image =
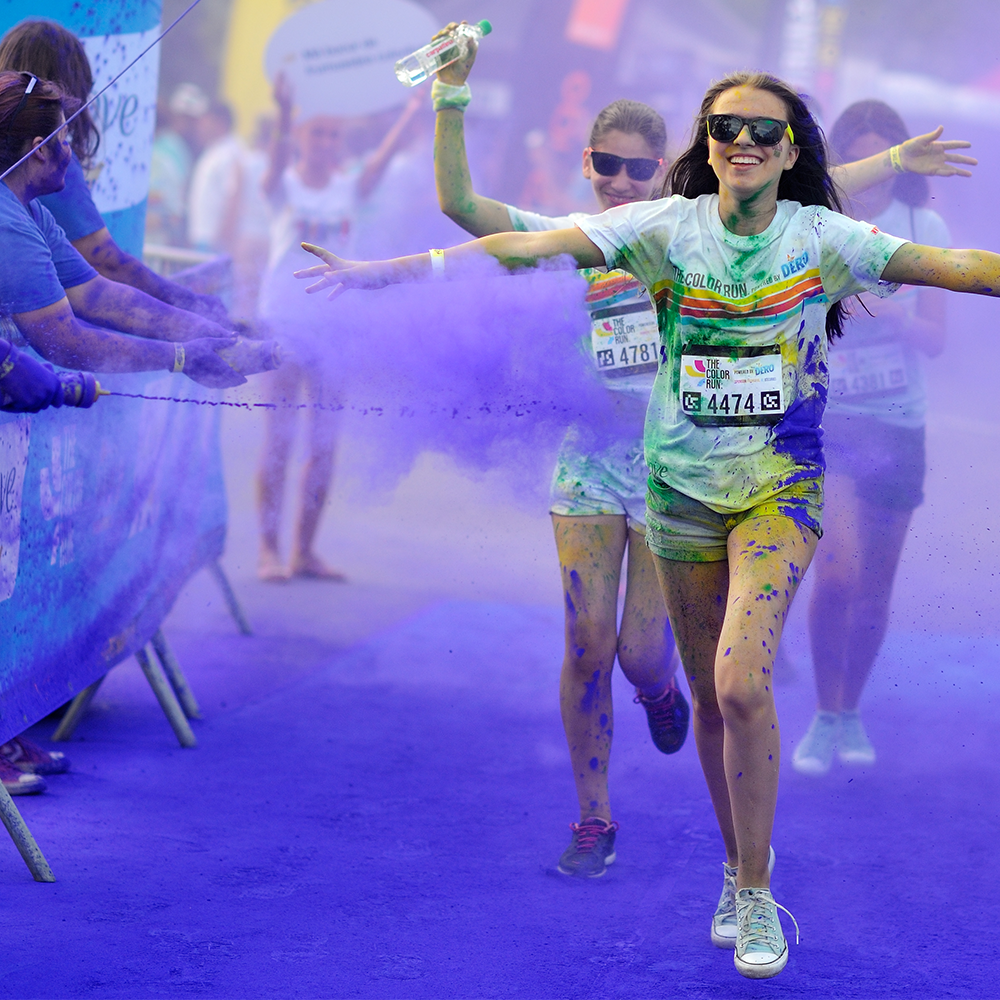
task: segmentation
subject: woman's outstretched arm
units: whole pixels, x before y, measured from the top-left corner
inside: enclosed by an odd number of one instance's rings
[[[1000,296],[1000,254],[974,249],[953,250],[908,243],[899,248],[890,259],[881,276],[883,281],[942,288],[953,291],[995,296]]]
[[[944,127],[940,126],[932,132],[912,138],[899,146],[900,162],[905,171],[931,176],[972,176],[970,171],[959,165],[976,166],[979,160],[953,151],[970,147],[972,143],[962,140],[939,141]],[[830,169],[831,176],[840,191],[851,197],[896,176],[889,150],[848,164],[835,166]]]
[[[564,257],[572,258],[577,267],[603,267],[606,263],[602,251],[577,227],[567,229],[528,233],[508,232],[491,235],[448,249],[443,256],[443,277],[460,278],[470,273],[475,267],[476,262],[491,257],[509,271],[533,267],[543,260]],[[424,253],[382,261],[361,262],[344,260],[322,248],[304,242],[303,248],[321,259],[323,264],[295,272],[295,276],[302,279],[319,279],[305,289],[312,293],[331,288],[330,299],[351,288],[376,289],[391,284],[428,281],[434,276],[431,253]]]

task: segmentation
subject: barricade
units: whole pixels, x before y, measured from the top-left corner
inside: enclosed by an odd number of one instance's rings
[[[153,638],[174,690],[178,685],[160,626],[187,580],[203,566],[215,570],[225,542],[227,508],[222,473],[218,407],[102,396],[90,410],[58,409],[31,415],[0,414],[0,743],[8,740],[82,692],[93,689],[114,665],[137,653],[162,705],[171,685],[157,691],[154,664],[144,649]],[[106,388],[149,395],[209,399],[217,396],[179,374],[101,375]],[[40,877],[7,819],[12,804],[0,785],[0,815],[36,877]],[[195,268],[184,283],[203,283],[204,276]],[[220,269],[217,261],[202,267]]]

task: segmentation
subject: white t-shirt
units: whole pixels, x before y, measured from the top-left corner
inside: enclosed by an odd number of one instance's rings
[[[895,426],[917,429],[924,425],[926,412],[926,386],[923,354],[905,340],[896,336],[890,324],[858,307],[845,327],[846,335],[829,349],[830,385],[827,413],[871,416]],[[950,246],[950,233],[939,215],[925,208],[914,208],[894,199],[883,213],[873,220],[878,229],[908,238],[916,244],[941,247]],[[893,299],[911,316],[916,314],[919,292],[917,286],[905,286]]]
[[[826,209],[779,200],[774,220],[762,234],[741,237],[728,231],[720,220],[718,194],[692,199],[680,197],[626,205],[577,221],[577,225],[603,252],[608,267],[625,269],[650,290],[657,309],[660,335],[660,362],[646,418],[645,454],[652,472],[671,486],[721,513],[740,512],[762,502],[793,482],[820,476],[824,470],[820,426],[828,388],[826,314],[831,304],[864,290],[887,295],[898,287],[880,284],[880,276],[892,255],[905,241]]]
[[[580,271],[587,282],[586,305],[591,317],[591,330],[582,347],[609,389],[636,397],[646,402],[652,389],[657,367],[658,335],[656,314],[645,288],[633,275],[618,269],[585,268]],[[514,231],[535,232],[571,228],[587,216],[581,212],[554,218],[507,205],[507,209]]]
[[[293,272],[320,263],[315,257],[301,248],[300,242],[313,243],[344,257],[351,257],[357,207],[357,183],[360,165],[332,175],[327,185],[321,189],[305,186],[294,167],[289,167],[283,174],[279,194],[271,200],[273,212],[268,267],[262,280],[259,311],[261,316],[282,327],[300,329],[303,322],[308,326],[319,324],[327,330],[331,323],[331,311],[324,295],[307,295],[304,290],[307,283],[294,277]]]
[[[236,194],[241,159],[244,151],[242,141],[234,134],[229,134],[218,140],[205,149],[199,157],[193,171],[188,199],[188,236],[191,244],[200,249],[219,250],[220,232],[224,213]]]

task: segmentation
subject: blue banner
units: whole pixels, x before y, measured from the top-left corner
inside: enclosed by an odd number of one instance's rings
[[[196,570],[221,554],[225,538],[226,503],[222,476],[217,407],[103,397],[90,410],[58,409],[31,416],[0,415],[0,743],[21,732],[143,646],[159,626],[186,581]],[[128,392],[210,398],[183,375],[102,376],[102,386]]]

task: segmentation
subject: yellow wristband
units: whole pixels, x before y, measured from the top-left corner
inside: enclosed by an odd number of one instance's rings
[[[185,363],[185,350],[183,344],[175,342],[174,347],[174,361],[172,371],[175,373],[179,373],[183,372]]]
[[[443,279],[445,272],[445,251],[442,249],[429,249],[432,273],[433,279]]]
[[[894,145],[889,151],[891,163],[894,171],[900,174],[907,172],[906,169],[902,163],[900,153],[901,145]]]
[[[15,354],[15,351],[12,344],[2,364],[0,364],[0,380],[8,376],[15,366],[14,358]]]

